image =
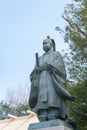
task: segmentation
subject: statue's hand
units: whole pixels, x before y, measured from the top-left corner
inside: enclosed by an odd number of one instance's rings
[[[37,68],[36,67],[36,71],[37,73],[41,73],[42,71],[47,70],[47,64],[40,66]]]

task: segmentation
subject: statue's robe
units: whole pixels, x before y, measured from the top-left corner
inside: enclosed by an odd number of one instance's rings
[[[31,78],[33,79],[36,79],[35,83],[32,82],[35,80],[32,80],[31,84],[31,89],[32,92],[31,93],[31,98],[33,93],[33,95],[36,93],[37,93],[36,96],[37,94],[36,106],[34,108],[37,112],[40,109],[50,109],[48,108],[53,107],[58,108],[60,117],[65,118],[67,110],[67,105],[66,100],[71,100],[72,97],[71,96],[66,89],[66,74],[65,67],[62,56],[61,55],[59,52],[55,52],[51,50],[50,51],[42,55],[39,59],[39,66],[46,66],[47,64],[47,69],[43,69],[39,74],[36,73],[35,75],[35,68],[33,71],[31,75]],[[34,84],[36,88],[37,87],[36,91],[35,90],[36,89],[33,89],[32,88],[34,88],[34,86]],[[34,94],[34,90],[35,92],[35,93]],[[35,103],[35,98],[34,101]],[[33,103],[33,100],[32,101]]]

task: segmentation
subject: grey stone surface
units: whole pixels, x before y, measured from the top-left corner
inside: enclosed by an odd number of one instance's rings
[[[57,119],[57,120],[46,121],[38,123],[30,124],[30,125],[28,130],[32,130],[46,128],[51,128],[56,126],[60,126],[67,127],[69,129],[74,130],[71,125],[68,124],[61,120]]]
[[[72,130],[72,129],[65,126],[59,125],[61,126],[55,126],[53,127],[41,128],[35,130]]]

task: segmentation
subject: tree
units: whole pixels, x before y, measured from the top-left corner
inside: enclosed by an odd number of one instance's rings
[[[12,111],[12,109],[9,104],[5,103],[2,101],[0,103],[0,120],[8,118],[8,113]]]
[[[68,72],[69,72],[69,78],[73,80],[73,84],[69,83],[68,82],[68,87],[70,91],[71,94],[76,96],[76,102],[74,103],[70,103],[70,109],[69,113],[70,117],[76,121],[78,125],[79,130],[86,130],[87,128],[87,100],[86,102],[87,96],[86,92],[87,90],[87,0],[73,0],[73,2],[72,4],[68,4],[65,8],[64,12],[62,16],[65,21],[66,21],[66,25],[64,30],[63,30],[58,27],[56,27],[56,30],[63,34],[65,42],[67,42],[69,45],[69,52],[66,53],[65,58],[66,63]]]
[[[28,115],[27,111],[28,109],[28,105],[21,104],[18,106],[12,106],[12,105],[2,101],[0,103],[0,120],[7,119],[8,118],[8,114],[11,114],[17,117],[21,116]]]
[[[29,92],[30,90],[28,89],[30,89],[28,85],[28,84],[23,85],[25,86],[19,85],[18,87],[14,88],[10,88],[7,90],[6,97],[6,101],[13,106],[17,106],[15,107],[20,106],[20,104],[27,105],[28,104]]]
[[[85,79],[86,81],[87,77],[86,79],[87,73],[87,0],[74,0],[73,4],[69,4],[65,7],[64,14],[62,16],[63,18],[67,23],[66,27],[65,25],[65,30],[63,30],[58,27],[56,27],[56,30],[60,31],[63,34],[65,42],[67,42],[69,45],[69,49],[70,49],[68,54],[67,55],[68,59],[67,61],[68,67],[67,65],[70,74],[70,78],[73,78],[79,80],[83,80]]]
[[[3,100],[0,104],[0,119],[4,119],[8,118],[8,114],[11,114],[18,117],[21,116],[28,115],[27,111],[29,108],[28,104],[29,92],[29,87],[27,83],[26,82],[25,86],[19,85],[18,87],[11,89],[13,88],[9,88],[7,91],[6,96],[6,102],[3,102]]]
[[[22,116],[29,115],[27,112],[28,108],[29,110],[28,104],[24,105],[26,104],[20,104],[20,105],[13,107],[11,107],[12,109],[11,113],[10,111],[9,113],[17,117]]]
[[[86,94],[87,88],[87,81],[82,81],[84,82],[78,83],[73,85],[69,84],[69,89],[71,94],[75,96],[76,96],[76,102],[70,102],[70,106],[69,104],[70,107],[69,112],[70,117],[74,120],[75,120],[79,129],[80,130],[87,130],[87,92]]]

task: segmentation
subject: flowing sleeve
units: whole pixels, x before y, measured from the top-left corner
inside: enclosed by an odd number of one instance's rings
[[[72,97],[66,89],[66,72],[64,62],[62,57],[60,53],[58,52],[56,52],[56,56],[52,62],[50,63],[49,64],[50,69],[51,69],[52,74],[52,78],[55,89],[58,94],[58,96],[59,94],[62,99],[63,97],[63,100],[72,100]]]

